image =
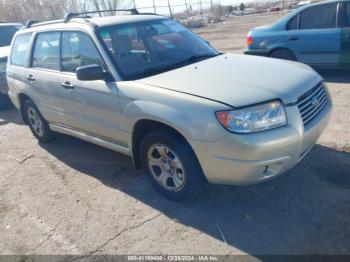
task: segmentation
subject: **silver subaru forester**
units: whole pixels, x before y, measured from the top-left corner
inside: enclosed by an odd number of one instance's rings
[[[85,14],[68,14],[61,20],[37,23],[30,22],[16,34],[7,67],[7,79],[9,87],[9,96],[36,137],[43,142],[51,140],[54,132],[67,134],[130,156],[136,168],[142,168],[156,189],[168,198],[179,201],[190,198],[202,191],[208,182],[237,185],[261,182],[277,176],[291,168],[301,160],[314,145],[329,121],[332,103],[324,81],[316,72],[306,65],[268,58],[219,53],[201,38],[174,20],[152,14],[139,14],[135,9],[132,14],[106,17],[92,17]]]

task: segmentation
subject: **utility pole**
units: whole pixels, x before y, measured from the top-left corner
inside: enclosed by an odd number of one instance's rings
[[[186,11],[187,13],[187,18],[191,17],[190,16],[190,13],[189,13],[187,0],[185,0]]]
[[[211,9],[212,15],[214,15],[214,11],[213,0],[211,0]]]
[[[173,18],[173,16],[170,4],[170,0],[168,0],[169,13],[170,13],[171,18]]]
[[[204,17],[203,16],[202,0],[199,0],[200,8],[200,12],[203,20]]]
[[[157,13],[156,10],[155,0],[153,0],[153,5],[154,13],[156,14]]]

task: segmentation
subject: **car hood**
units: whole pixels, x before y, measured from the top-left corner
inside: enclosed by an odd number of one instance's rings
[[[0,58],[4,58],[7,57],[10,51],[10,46],[6,46],[4,47],[0,47]]]
[[[314,70],[307,66],[299,63],[261,57],[245,55],[224,54],[200,62],[153,76],[141,79],[136,81],[145,84],[168,89],[201,97],[213,100],[230,105],[234,107],[240,107],[258,103],[274,99],[280,99],[285,103],[291,103],[296,102],[299,97],[307,91],[319,83],[322,79]]]

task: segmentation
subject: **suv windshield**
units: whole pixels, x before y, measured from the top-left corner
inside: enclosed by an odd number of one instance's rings
[[[18,30],[19,29],[15,26],[0,26],[0,47],[9,46],[11,43],[12,39],[14,35]]]
[[[99,33],[104,42],[124,80],[134,80],[174,69],[218,55],[218,52],[199,37],[174,20],[164,19],[144,22],[116,25],[100,28]]]

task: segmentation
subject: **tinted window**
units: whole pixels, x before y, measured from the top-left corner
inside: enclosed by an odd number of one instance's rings
[[[0,47],[7,46],[9,46],[11,43],[13,37],[18,30],[15,26],[0,26]]]
[[[64,32],[62,36],[62,70],[68,72],[75,72],[78,67],[90,65],[95,64],[102,65],[102,61],[100,56],[97,50],[90,37],[85,34],[81,32]]]
[[[11,64],[13,65],[20,66],[24,66],[27,50],[29,49],[29,45],[31,37],[31,34],[21,34],[23,35],[18,35],[15,40],[12,47],[11,58]]]
[[[348,2],[345,7],[345,14],[343,20],[343,24],[342,22],[343,27],[350,27],[350,5]]]
[[[298,15],[297,15],[289,21],[287,25],[287,28],[285,29],[290,30],[297,30],[298,28]]]
[[[60,53],[59,47],[60,37],[60,33],[56,32],[52,33],[42,33],[37,36],[35,44],[32,65],[34,67],[49,69],[58,70],[60,69],[60,61],[59,57]]]
[[[336,17],[337,3],[333,3],[335,4],[320,5],[320,6],[311,7],[307,9],[300,14],[300,29],[320,29],[335,28],[336,26]]]

